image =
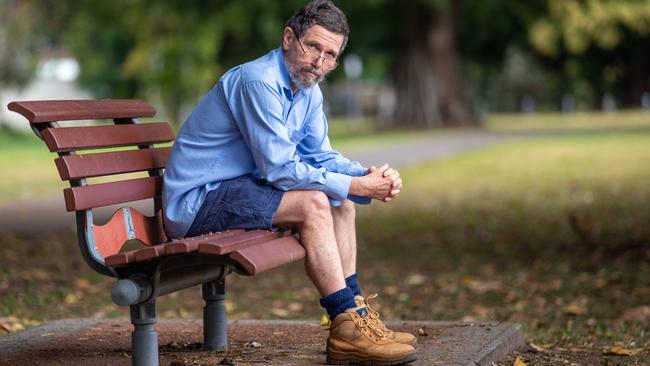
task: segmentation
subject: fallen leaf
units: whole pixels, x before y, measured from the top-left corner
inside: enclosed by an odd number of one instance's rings
[[[245,344],[245,347],[256,348],[260,348],[263,346],[260,342],[254,341],[253,341]]]
[[[471,276],[465,276],[461,279],[461,283],[470,290],[476,293],[480,294],[484,293],[488,291],[494,291],[501,290],[502,286],[501,282],[497,281],[483,281],[475,278]]]
[[[627,356],[633,356],[637,354],[638,352],[633,350],[627,349],[620,346],[613,346],[611,347],[606,349],[602,352],[606,355]]]
[[[12,316],[8,317],[0,317],[0,331],[12,333],[24,330],[27,326],[31,326],[39,323],[32,320],[19,318]]]
[[[650,305],[645,305],[626,310],[616,321],[617,322],[642,323],[650,320]]]
[[[324,313],[321,317],[320,321],[320,325],[324,327],[330,326],[329,325],[330,321],[328,316],[325,314]]]
[[[292,312],[298,312],[302,310],[303,308],[303,304],[299,302],[293,302],[288,305],[288,310]]]
[[[88,280],[84,278],[77,278],[74,283],[76,288],[81,289],[87,289],[91,287],[91,282]]]
[[[65,298],[64,300],[66,304],[71,305],[77,303],[79,300],[79,296],[73,293],[69,293]]]
[[[583,306],[579,304],[574,303],[564,307],[564,309],[563,310],[565,314],[574,315],[581,315],[586,313],[586,308]]]
[[[289,316],[289,311],[283,308],[272,308],[271,311],[272,314],[279,317],[285,317]]]
[[[480,318],[485,318],[487,317],[489,313],[489,309],[484,306],[480,304],[475,304],[472,308],[472,310],[473,314]]]
[[[548,352],[548,349],[544,347],[531,342],[529,342],[528,346],[536,352]]]
[[[406,277],[405,282],[408,285],[414,286],[423,284],[427,281],[427,277],[423,275],[419,274],[413,274]]]
[[[392,285],[385,287],[385,289],[384,290],[387,295],[396,295],[399,291],[398,287],[393,285]]]
[[[518,355],[514,361],[513,366],[527,366],[527,364],[522,361]]]

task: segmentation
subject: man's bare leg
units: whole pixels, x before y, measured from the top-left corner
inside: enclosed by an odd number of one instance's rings
[[[320,293],[324,297],[346,287],[344,274],[334,229],[334,225],[328,198],[324,193],[317,191],[289,191],[284,193],[283,197],[273,219],[273,224],[279,227],[296,229],[300,234],[301,241],[306,251],[305,267],[308,275]]]
[[[331,211],[334,225],[334,231],[338,247],[342,265],[344,277],[347,278],[356,272],[356,256],[357,252],[355,220],[355,207],[353,201],[345,200],[339,207],[331,207]]]

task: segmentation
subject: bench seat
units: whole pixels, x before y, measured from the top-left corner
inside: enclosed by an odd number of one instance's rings
[[[105,258],[106,266],[111,267],[116,267],[139,264],[143,262],[162,259],[168,256],[189,254],[195,252],[206,255],[215,256],[226,256],[247,275],[253,275],[305,257],[305,250],[295,237],[289,232],[280,232],[261,230],[246,231],[242,230],[230,230],[189,238],[176,240],[135,250],[118,253]]]

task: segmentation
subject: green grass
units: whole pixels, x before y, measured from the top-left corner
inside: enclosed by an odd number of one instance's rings
[[[586,132],[523,140],[461,155],[442,161],[425,163],[402,171],[405,187],[402,194],[391,204],[374,203],[358,210],[359,274],[365,292],[380,292],[377,305],[385,319],[482,320],[522,322],[529,340],[551,348],[556,356],[583,364],[578,354],[588,353],[599,363],[634,365],[648,362],[650,318],[623,316],[645,305],[650,297],[650,183],[650,131],[594,133]],[[0,235],[0,318],[12,316],[22,323],[75,316],[126,317],[126,312],[111,303],[108,290],[113,281],[91,273],[77,253],[73,231],[37,235]],[[306,277],[301,263],[295,263],[254,278],[230,276],[228,280],[229,296],[227,304],[230,318],[295,318],[320,319],[322,312],[317,303],[318,295]],[[202,304],[198,289],[190,289],[161,298],[159,312],[163,317],[200,317]],[[616,344],[642,352],[637,356],[612,360],[601,354],[602,348]]]
[[[61,190],[64,186],[57,174],[53,161],[56,155],[49,152],[43,143],[34,134],[21,133],[4,128],[0,130],[0,166],[3,172],[3,178],[0,182],[0,203],[15,200],[27,199],[54,193]]]
[[[6,129],[0,129],[0,166],[10,179],[0,180],[0,204],[10,201],[34,198],[58,193],[67,185],[59,179],[53,161],[56,155],[49,152],[42,143],[31,133],[19,133]],[[560,114],[548,113],[532,115],[514,115],[501,114],[491,115],[486,119],[485,129],[492,131],[512,131],[577,130],[646,128],[650,127],[650,113],[639,111],[623,111],[615,113],[590,113]],[[373,148],[387,144],[426,139],[434,141],[464,131],[456,129],[423,131],[419,130],[378,130],[371,119],[348,119],[334,118],[329,121],[330,126],[329,133],[333,146],[337,149],[348,152]]]
[[[488,129],[496,131],[515,131],[581,129],[585,130],[606,128],[610,129],[633,128],[650,128],[650,112],[641,110],[626,110],[615,112],[592,112],[558,113],[520,114],[490,114],[486,119],[485,124]]]

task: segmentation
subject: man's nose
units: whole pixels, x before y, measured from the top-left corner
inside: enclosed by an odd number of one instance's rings
[[[323,61],[323,57],[319,57],[321,56],[317,57],[313,57],[315,58],[312,60],[312,65],[317,68],[319,69],[322,68],[324,60]]]

